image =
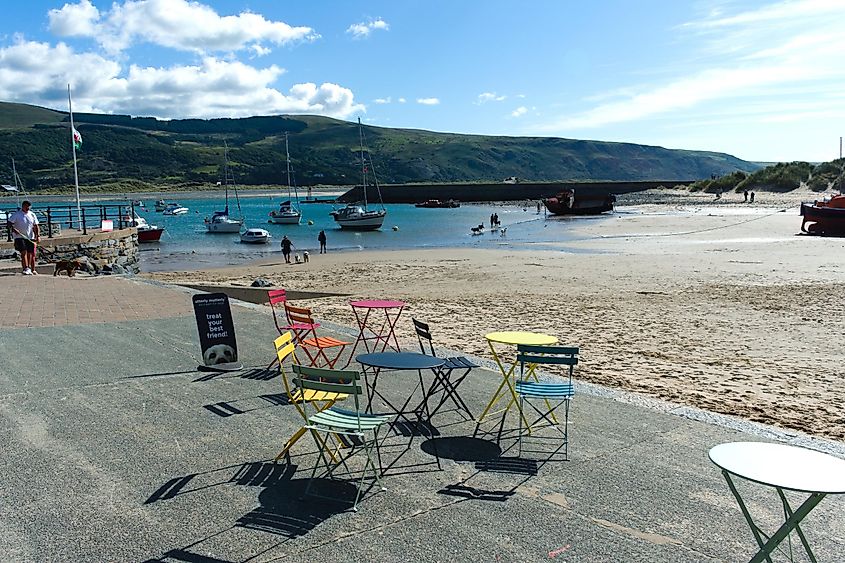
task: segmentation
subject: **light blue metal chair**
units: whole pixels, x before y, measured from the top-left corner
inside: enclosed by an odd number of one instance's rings
[[[520,366],[520,377],[515,383],[515,390],[519,399],[518,406],[520,412],[519,423],[519,455],[522,456],[523,435],[547,426],[552,427],[562,434],[563,438],[564,457],[567,461],[569,441],[568,428],[570,402],[574,395],[574,387],[572,381],[575,366],[578,362],[579,348],[575,347],[553,346],[517,345],[517,360]],[[541,381],[535,373],[538,365],[551,365],[568,366],[568,377],[566,382]],[[526,407],[530,407],[539,416],[532,423],[528,423],[528,418],[525,413]],[[564,406],[564,420],[562,426],[554,413],[560,406]],[[543,401],[545,408],[539,407],[535,402]],[[527,426],[522,426],[524,420]]]
[[[353,510],[357,512],[357,506],[362,494],[369,469],[373,470],[374,482],[382,489],[380,475],[380,465],[373,457],[374,452],[378,457],[378,432],[381,426],[391,419],[391,415],[377,415],[360,412],[359,398],[361,394],[360,375],[358,371],[308,367],[292,364],[295,385],[304,392],[321,392],[346,395],[354,399],[355,410],[341,409],[334,405],[310,414],[309,410],[304,411],[307,422],[304,428],[312,433],[319,449],[319,454],[304,494],[308,495],[321,460],[327,469],[326,477],[333,478],[333,473],[341,463],[349,471],[346,461],[360,447],[366,455],[366,460],[353,504]],[[349,437],[353,445],[349,448],[334,447],[334,451],[328,450],[333,444],[328,435],[340,435]],[[333,500],[338,500],[333,497],[327,497]]]

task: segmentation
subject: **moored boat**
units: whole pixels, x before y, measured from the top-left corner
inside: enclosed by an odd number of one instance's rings
[[[175,215],[183,215],[188,213],[189,209],[175,202],[172,202],[167,204],[165,209],[163,210],[163,214],[172,216]]]
[[[560,191],[556,196],[544,199],[543,202],[549,212],[555,215],[592,215],[604,213],[613,210],[616,199],[615,195],[611,194],[601,194],[589,196],[584,196],[580,195],[576,197],[575,190],[567,190]]]
[[[295,185],[292,188],[291,175],[291,170],[288,143],[288,134],[285,132],[286,160],[288,200],[281,203],[278,210],[270,212],[270,216],[269,223],[278,224],[289,224],[298,225],[301,220],[301,212],[298,206],[299,200]],[[295,204],[291,201],[292,190],[296,200]]]
[[[271,235],[267,230],[256,228],[249,228],[239,236],[242,243],[257,244],[265,244],[270,242]]]
[[[423,202],[414,204],[416,208],[460,208],[460,202],[456,200],[452,199],[447,200],[443,201],[436,199],[430,199]]]
[[[225,191],[224,210],[214,212],[211,218],[206,217],[204,221],[208,233],[237,233],[241,231],[244,221],[243,217],[237,218],[230,218],[228,200],[229,202],[229,189],[230,181],[233,188],[238,211],[241,212],[237,188],[234,182],[234,177],[231,171],[228,160],[228,147],[224,141],[224,187]]]
[[[845,236],[845,194],[840,194],[824,200],[801,204],[800,213],[803,218],[801,226],[801,231],[808,234],[819,235]]]
[[[329,212],[341,229],[354,230],[376,230],[382,227],[386,214],[386,210],[383,204],[379,187],[369,150],[365,150],[363,129],[359,117],[358,121],[362,174],[363,202],[349,204],[343,208]],[[369,209],[367,201],[368,174],[372,174],[373,183],[378,193],[380,209]]]
[[[168,205],[168,203],[163,199],[159,199],[161,200],[157,200],[154,207],[156,212],[162,212],[166,210]]]
[[[159,242],[165,228],[155,225],[151,225],[142,217],[136,214],[134,219],[129,225],[136,227],[138,231],[138,243]]]

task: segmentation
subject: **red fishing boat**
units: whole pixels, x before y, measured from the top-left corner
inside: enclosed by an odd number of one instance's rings
[[[135,220],[130,223],[131,226],[135,226],[138,230],[138,239],[139,243],[152,242],[159,242],[162,234],[166,228],[155,225],[151,225],[142,217],[136,214]]]
[[[576,197],[575,190],[568,189],[560,192],[554,197],[544,199],[543,202],[549,212],[555,215],[592,215],[599,214],[613,210],[616,199],[614,194],[579,195]]]
[[[845,236],[845,195],[841,194],[828,199],[801,204],[800,213],[803,218],[801,228],[802,232],[814,235],[822,235]]]

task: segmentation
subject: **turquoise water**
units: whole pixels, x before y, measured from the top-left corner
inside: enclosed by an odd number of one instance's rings
[[[329,213],[334,207],[329,204],[301,204],[303,219],[300,225],[275,225],[267,222],[269,212],[277,208],[283,198],[276,196],[242,197],[240,201],[246,227],[268,229],[274,240],[268,245],[241,244],[237,234],[208,234],[203,219],[223,207],[221,199],[201,198],[167,198],[189,208],[190,213],[179,216],[168,216],[155,212],[153,199],[144,201],[146,209],[136,209],[150,224],[167,227],[159,244],[142,244],[142,269],[146,271],[203,268],[216,265],[236,264],[275,255],[280,251],[279,244],[285,234],[292,240],[296,252],[318,253],[317,237],[320,230],[326,230],[328,251],[347,251],[385,249],[474,247],[479,248],[552,248],[560,248],[559,243],[574,240],[570,230],[571,221],[607,220],[604,218],[573,218],[546,217],[544,212],[537,213],[536,202],[530,207],[499,204],[465,204],[455,209],[423,209],[403,204],[388,204],[386,221],[380,231],[363,232],[345,231],[338,228]],[[506,235],[489,231],[489,221],[491,213],[498,213],[502,227],[507,227]],[[472,236],[470,228],[482,222],[488,229],[483,235]],[[237,209],[230,199],[230,212],[237,217]],[[37,207],[46,207],[49,203],[39,202]],[[102,204],[119,202],[97,201]]]

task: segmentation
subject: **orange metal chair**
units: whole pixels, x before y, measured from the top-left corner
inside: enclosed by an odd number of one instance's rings
[[[287,321],[287,312],[283,318],[282,311],[287,302],[286,289],[268,290],[268,299],[273,315],[273,319],[279,335],[282,335],[288,331],[292,332],[298,343],[300,333],[320,326],[319,323],[313,324],[298,324]],[[268,365],[268,369],[272,368],[278,361],[278,356]]]
[[[316,330],[320,325],[314,322],[311,309],[300,307],[295,307],[286,302],[284,306],[289,326],[292,327],[297,343],[307,355],[310,363],[308,367],[326,367],[333,369],[344,350],[351,342],[343,341],[332,337],[318,336]],[[329,355],[326,351],[332,351]],[[322,361],[325,365],[320,365]]]

